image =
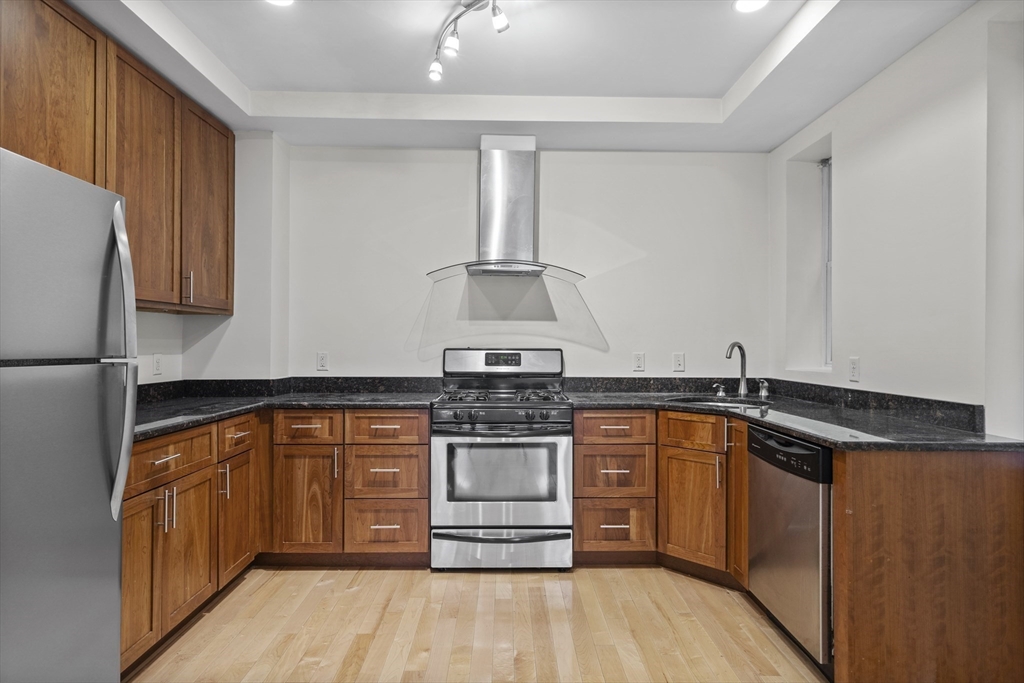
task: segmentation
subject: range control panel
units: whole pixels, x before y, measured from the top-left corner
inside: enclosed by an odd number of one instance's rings
[[[787,472],[818,483],[832,483],[832,452],[829,448],[797,440],[787,436],[757,427],[748,426],[748,453],[753,455]]]
[[[522,354],[517,352],[487,352],[485,355],[485,365],[489,367],[497,366],[506,367],[519,367],[522,363]]]

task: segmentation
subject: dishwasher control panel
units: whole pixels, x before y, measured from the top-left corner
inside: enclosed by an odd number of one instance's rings
[[[748,430],[748,452],[753,455],[783,470],[814,482],[832,484],[832,452],[830,448],[808,443],[758,427],[750,426]]]

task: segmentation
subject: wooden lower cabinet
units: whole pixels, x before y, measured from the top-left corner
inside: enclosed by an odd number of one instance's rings
[[[256,473],[256,460],[251,450],[222,462],[217,466],[218,488],[218,577],[220,587],[228,583],[253,561],[256,551],[256,519],[254,501]]]
[[[658,538],[658,550],[663,553],[720,570],[726,570],[726,504],[725,455],[703,451],[676,448],[659,445]]]
[[[729,419],[727,428],[730,440],[728,444],[726,471],[727,523],[727,553],[728,571],[744,588],[748,588],[748,566],[749,552],[748,545],[749,511],[748,500],[749,488],[748,477],[747,422]]]
[[[602,497],[654,497],[656,493],[656,445],[624,444],[620,445],[586,445],[574,447],[574,495],[579,498]]]
[[[345,498],[426,498],[428,494],[429,472],[429,447],[425,445],[401,446],[345,446]]]
[[[656,547],[655,527],[656,507],[654,498],[584,498],[574,500],[574,551],[653,551]]]
[[[726,453],[727,436],[726,418],[716,415],[667,411],[660,411],[658,418],[658,436],[657,441],[659,445],[694,450],[700,450],[721,453]]]
[[[342,552],[343,504],[341,470],[342,446],[276,446],[274,450],[274,518],[273,523],[276,552]]]
[[[167,502],[172,506],[169,514],[170,526],[163,540],[162,594],[163,598],[162,613],[163,631],[168,632],[218,590],[217,562],[217,493],[214,467],[209,467],[174,482],[166,488],[172,490]]]
[[[424,499],[393,499],[389,500],[347,500],[345,504],[345,536],[344,551],[351,553],[370,553],[427,552],[429,531],[428,514],[428,501]]]
[[[162,635],[161,610],[162,557],[164,530],[164,498],[163,491],[142,494],[124,502],[122,516],[122,584],[120,661],[122,671],[156,643]]]

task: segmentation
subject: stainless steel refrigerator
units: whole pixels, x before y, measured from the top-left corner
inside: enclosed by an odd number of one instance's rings
[[[120,677],[121,505],[133,440],[137,378],[134,288],[122,197],[0,148],[0,681],[118,681]]]

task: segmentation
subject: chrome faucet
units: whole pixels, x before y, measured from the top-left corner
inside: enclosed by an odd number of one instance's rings
[[[740,353],[740,360],[741,364],[739,388],[737,394],[740,397],[747,397],[746,366],[746,358],[744,346],[739,342],[732,342],[727,349],[726,359],[730,359],[734,349],[738,349]]]

